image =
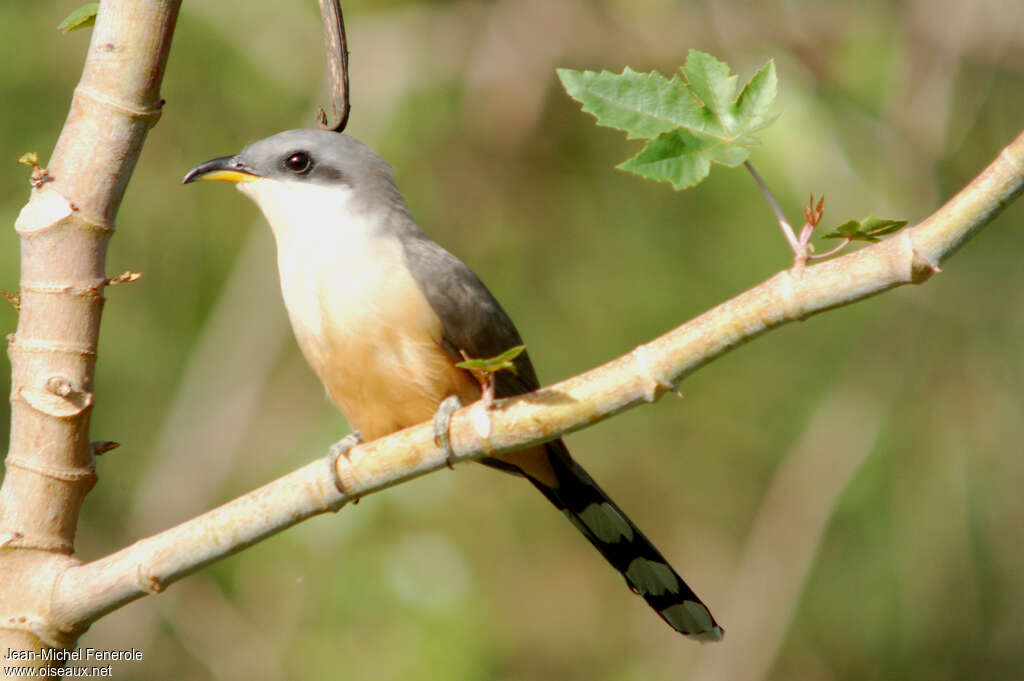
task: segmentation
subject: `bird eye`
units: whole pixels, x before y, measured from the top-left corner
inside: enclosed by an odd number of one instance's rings
[[[299,151],[292,154],[284,160],[284,164],[285,168],[290,171],[297,174],[302,174],[308,172],[312,166],[312,160],[306,152]]]

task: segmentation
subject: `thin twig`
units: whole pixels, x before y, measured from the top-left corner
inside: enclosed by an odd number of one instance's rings
[[[345,128],[349,119],[350,109],[347,42],[342,12],[339,0],[318,0],[324,28],[324,37],[327,56],[330,94],[333,114],[337,121],[333,126],[328,123],[327,116],[323,108],[318,108],[317,116],[319,127],[341,133]]]
[[[826,258],[837,253],[846,247],[852,241],[849,239],[844,239],[840,244],[826,252],[818,254],[809,254],[807,259],[821,259]]]
[[[751,174],[770,206],[776,216],[781,229],[795,256],[798,261],[805,255],[804,249],[800,245],[791,226],[788,222],[779,205],[772,193],[749,161],[745,161],[744,165]]]

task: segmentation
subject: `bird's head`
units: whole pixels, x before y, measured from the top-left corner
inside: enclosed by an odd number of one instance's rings
[[[276,234],[280,236],[284,230],[291,232],[299,225],[320,224],[340,216],[363,215],[376,211],[382,214],[388,206],[405,206],[391,177],[392,167],[365,144],[349,136],[329,131],[300,129],[286,131],[250,144],[237,154],[212,159],[191,170],[183,180],[184,184],[200,181],[231,181],[259,206]]]

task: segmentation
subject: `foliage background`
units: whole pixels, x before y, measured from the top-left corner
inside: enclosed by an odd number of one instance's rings
[[[771,333],[685,381],[685,401],[669,398],[568,438],[573,451],[670,557],[728,629],[724,645],[702,647],[682,640],[651,614],[529,486],[476,466],[432,475],[303,525],[104,619],[82,640],[83,646],[140,648],[146,662],[114,669],[122,679],[615,679],[1006,679],[1024,675],[1024,456],[1024,266],[1024,210],[1015,205],[923,287],[911,287]],[[751,180],[719,169],[697,190],[679,194],[611,168],[639,147],[584,115],[556,84],[555,66],[674,71],[692,46],[727,60],[744,80],[769,58],[778,60],[781,116],[752,158],[795,220],[808,193],[827,195],[826,227],[868,213],[919,220],[967,180],[1022,128],[1024,105],[1024,7],[1017,0],[868,2],[607,0],[347,1],[354,107],[350,131],[387,156],[421,225],[479,272],[518,322],[543,379],[554,381],[610,359],[783,268],[790,256]],[[179,186],[188,168],[284,128],[309,126],[323,95],[323,60],[315,3],[228,0],[184,6],[164,87],[166,111],[149,138],[121,211],[107,271],[143,271],[142,280],[107,292],[92,435],[124,445],[100,461],[101,482],[87,500],[76,549],[87,560],[178,522],[323,454],[346,428],[295,350],[277,294],[272,240],[253,206],[223,185]],[[52,29],[79,1],[37,2],[0,3],[0,159],[0,222],[11,226],[28,193],[27,172],[14,159],[32,149],[45,159],[55,142],[81,69],[89,31],[60,36]],[[759,518],[772,567],[744,591],[739,587]],[[0,288],[17,288],[18,244],[12,229],[0,233]],[[792,543],[814,548],[805,581]],[[742,633],[759,608],[773,625]],[[0,327],[13,331],[17,313],[2,305]],[[788,469],[792,485],[771,487]],[[775,575],[792,580],[789,597]]]

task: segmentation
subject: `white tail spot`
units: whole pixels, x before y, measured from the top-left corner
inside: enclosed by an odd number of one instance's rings
[[[690,600],[671,606],[661,611],[662,616],[675,628],[690,635],[697,640],[702,642],[717,641],[723,639],[724,631],[714,623],[709,611],[701,604]]]
[[[605,543],[615,543],[623,539],[628,542],[633,540],[634,533],[628,522],[615,508],[605,501],[604,503],[593,503],[581,512],[579,516],[582,521],[599,540]]]
[[[665,593],[679,593],[679,581],[669,566],[660,562],[654,562],[642,557],[638,557],[632,561],[626,573],[627,578],[644,594],[655,595],[661,595]]]

